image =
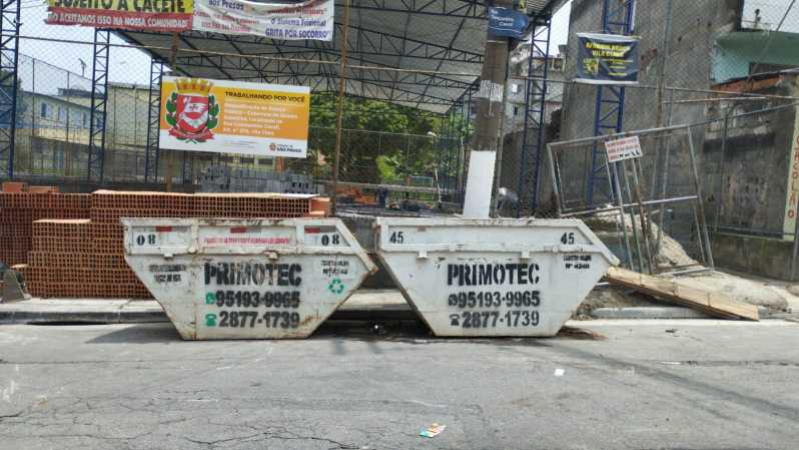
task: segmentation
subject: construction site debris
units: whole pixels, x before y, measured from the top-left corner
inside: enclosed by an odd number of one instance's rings
[[[429,426],[421,430],[420,436],[428,438],[432,438],[437,436],[446,429],[446,425],[441,425],[434,423]]]
[[[2,286],[0,302],[7,303],[26,300],[28,297],[25,291],[25,285],[19,274],[16,270],[13,269],[9,270],[4,270],[2,278]]]
[[[661,306],[648,296],[626,289],[613,286],[596,286],[588,295],[573,314],[572,319],[577,320],[590,320],[594,318],[592,312],[597,309],[604,308],[617,308],[642,307]]]
[[[647,225],[651,242],[657,242],[658,235],[660,235],[660,247],[657,249],[653,249],[656,267],[659,270],[664,270],[676,268],[684,268],[702,265],[689,255],[681,244],[659,228],[657,224],[653,221],[647,221]],[[621,227],[620,214],[612,211],[599,213],[589,218],[585,219],[585,223],[594,231],[615,231]],[[629,212],[625,218],[626,228],[628,232],[632,232],[632,221]],[[642,234],[641,224],[641,220],[636,220],[637,232]]]
[[[728,319],[740,319],[758,321],[760,317],[756,306],[736,301],[719,292],[713,292],[693,287],[671,280],[642,274],[611,266],[605,278],[612,284],[622,286],[642,292],[659,299],[667,299],[675,303],[699,310],[713,316]]]
[[[20,193],[27,192],[27,184],[20,182],[3,182],[2,185],[2,193]]]
[[[669,277],[683,285],[718,293],[736,301],[753,305],[762,306],[777,311],[783,311],[787,309],[788,305],[786,298],[790,293],[781,294],[778,290],[764,282],[749,279],[717,271],[707,271],[678,277]]]

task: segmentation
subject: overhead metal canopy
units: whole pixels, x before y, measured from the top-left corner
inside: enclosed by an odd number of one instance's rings
[[[348,42],[349,66],[346,87],[346,94],[387,101],[444,114],[452,105],[462,101],[466,92],[474,88],[482,68],[486,26],[486,1],[472,0],[351,0]],[[335,37],[333,41],[289,41],[251,36],[233,36],[215,33],[185,32],[180,35],[179,48],[212,53],[180,52],[176,60],[177,72],[186,76],[310,86],[314,92],[337,91],[341,45],[340,38],[343,27],[344,5],[340,1],[336,5]],[[157,59],[168,63],[173,35],[166,33],[119,31],[118,35],[128,42],[150,48],[149,53]],[[549,15],[560,8],[567,0],[528,0],[528,12],[533,16]],[[363,66],[402,69],[389,71],[364,68]]]

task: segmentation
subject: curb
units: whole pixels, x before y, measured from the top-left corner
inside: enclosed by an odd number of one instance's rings
[[[713,317],[686,307],[626,307],[622,308],[598,308],[590,312],[592,317],[602,319],[713,319]]]
[[[667,306],[661,307],[634,307],[612,308],[598,308],[591,311],[590,316],[600,319],[703,319],[717,319],[717,318],[686,307],[675,306],[671,307]],[[774,313],[774,311],[762,306],[758,306],[758,311],[761,320],[765,319],[778,318],[779,315]]]
[[[159,323],[170,322],[163,311],[81,311],[77,312],[63,311],[0,311],[0,325],[25,324],[124,324],[151,323]]]
[[[28,310],[17,308],[12,310],[0,310],[0,325],[47,324],[126,324],[149,323],[166,323],[170,322],[163,310],[159,308],[136,309],[104,308],[91,309],[82,308],[71,311],[64,309],[49,309],[45,308]],[[417,314],[408,306],[389,305],[381,307],[341,308],[333,313],[328,321],[419,321]]]

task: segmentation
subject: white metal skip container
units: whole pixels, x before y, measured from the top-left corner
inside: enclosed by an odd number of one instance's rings
[[[415,218],[379,218],[378,223],[377,248],[379,256],[408,301],[437,336],[515,336],[538,337],[554,336],[611,265],[619,262],[585,224],[578,220]]]
[[[307,337],[347,299],[376,267],[340,219],[298,219],[282,220],[248,219],[143,219],[121,219],[125,229],[125,257],[128,264],[161,305],[183,338],[189,340],[232,339],[275,339]]]

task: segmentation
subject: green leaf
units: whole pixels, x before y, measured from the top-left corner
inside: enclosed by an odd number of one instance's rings
[[[177,112],[176,111],[176,107],[174,102],[171,102],[169,100],[166,104],[166,110],[171,113]]]
[[[168,113],[165,117],[166,121],[169,125],[174,127],[177,123],[176,119],[173,115],[169,114]]]
[[[212,116],[216,116],[219,114],[220,108],[218,104],[214,104],[211,108],[210,113]]]
[[[178,98],[178,96],[177,92],[173,92],[171,96],[171,99],[173,103],[176,103]]]
[[[218,120],[216,119],[211,119],[207,121],[207,126],[206,126],[209,130],[215,128],[218,124]]]

